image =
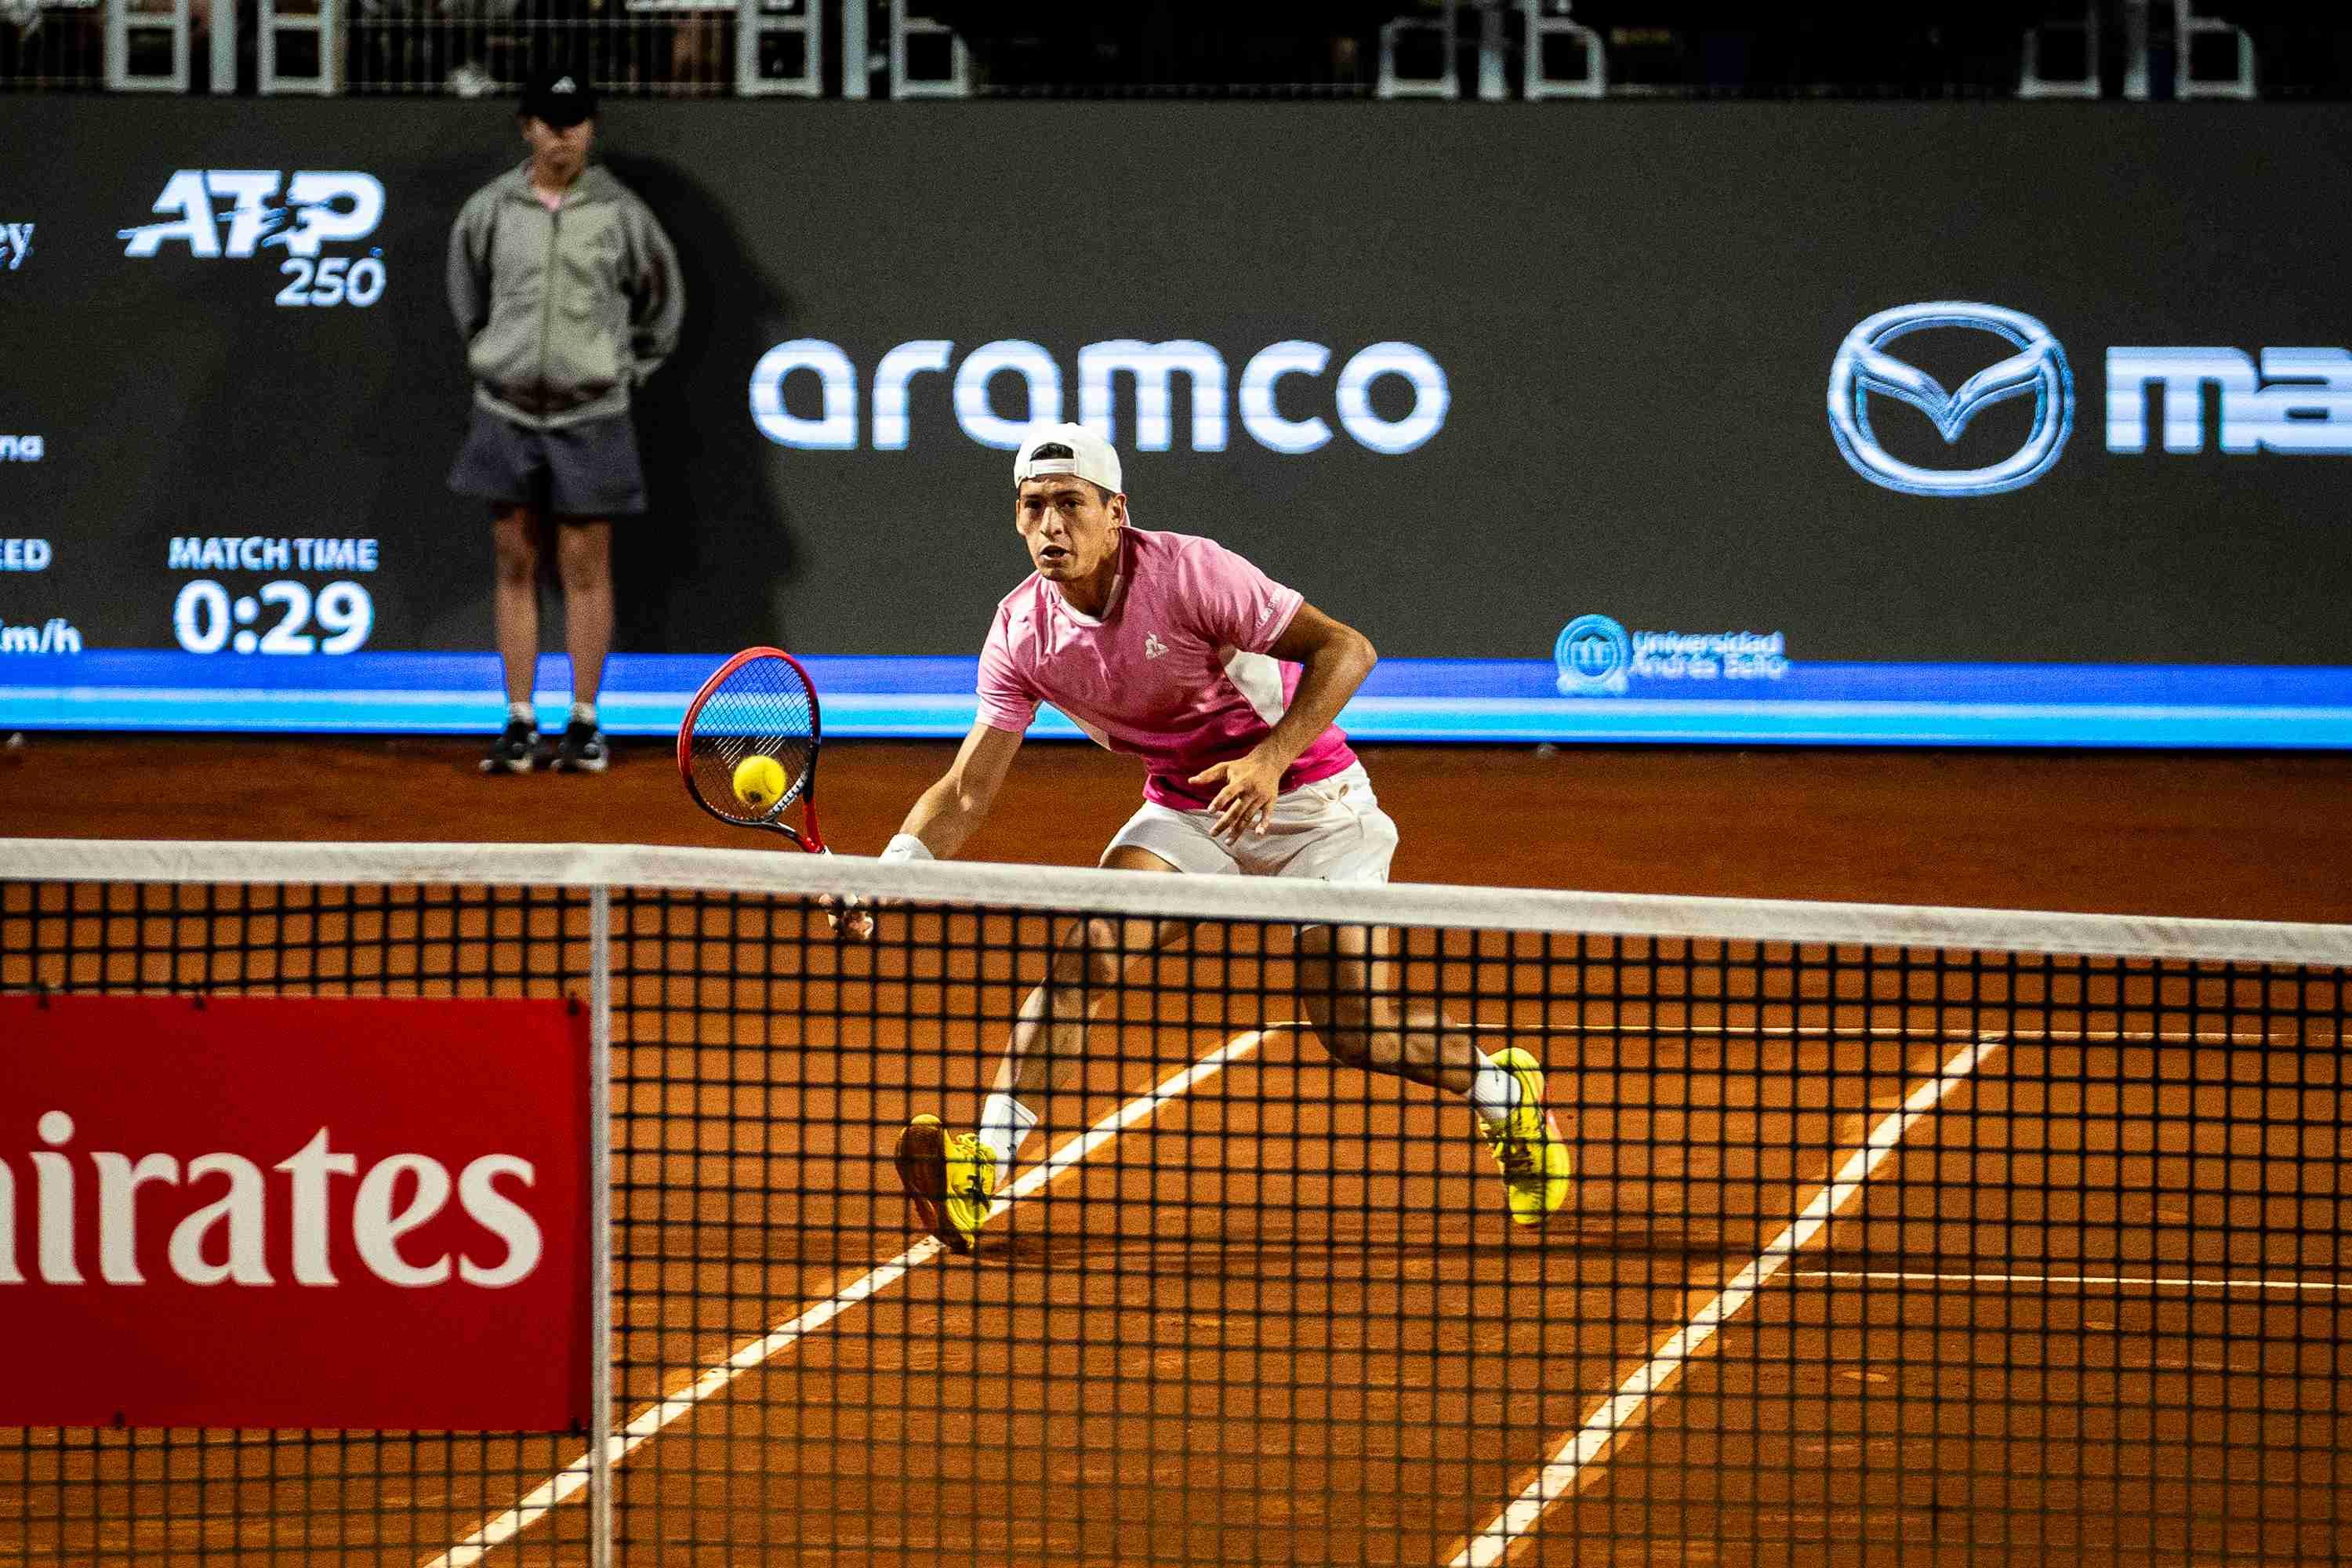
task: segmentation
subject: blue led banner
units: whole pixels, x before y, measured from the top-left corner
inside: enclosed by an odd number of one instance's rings
[[[1608,701],[1562,700],[1551,664],[1466,659],[1384,661],[1341,718],[1350,734],[1367,741],[1513,742],[1642,742],[2331,748],[2352,747],[2352,668],[2100,667],[1818,665],[1792,668],[1781,681],[1743,686],[1712,678],[1633,681],[1625,695]],[[104,652],[0,662],[0,728],[479,733],[497,727],[502,710],[497,662],[488,655],[366,653],[294,665],[165,652]],[[837,737],[960,737],[974,721],[973,658],[809,657],[828,734]],[[620,736],[674,735],[690,696],[718,661],[697,655],[621,655],[613,659],[601,705],[605,729]],[[570,696],[563,661],[543,658],[538,683],[544,726],[560,728]],[[1031,732],[1039,738],[1080,739],[1079,729],[1049,707]]]

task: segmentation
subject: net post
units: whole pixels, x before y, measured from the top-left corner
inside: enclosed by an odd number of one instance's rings
[[[588,1073],[590,1332],[590,1426],[588,1456],[588,1559],[591,1568],[610,1568],[614,1561],[614,1507],[611,1481],[614,1411],[612,1321],[611,999],[610,888],[601,883],[589,889],[591,1024]]]

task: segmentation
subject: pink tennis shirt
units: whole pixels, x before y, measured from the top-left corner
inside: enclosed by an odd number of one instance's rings
[[[1108,751],[1140,756],[1148,766],[1146,798],[1178,810],[1203,807],[1213,795],[1187,782],[1212,763],[1244,757],[1262,741],[1287,709],[1303,669],[1267,656],[1305,600],[1299,592],[1274,582],[1251,563],[1207,538],[1130,528],[1124,529],[1119,581],[1106,616],[1097,621],[1073,609],[1055,584],[1034,574],[1001,603],[978,661],[978,717],[995,729],[1024,732],[1041,702],[1050,702]],[[1342,731],[1330,726],[1300,754],[1280,780],[1284,792],[1332,776],[1357,761]]]

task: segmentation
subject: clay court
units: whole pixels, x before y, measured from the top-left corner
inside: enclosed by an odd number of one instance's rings
[[[0,0],[0,1567],[1528,1568],[2158,1568],[2352,1563],[2352,1245],[2345,1047],[2352,999],[2352,8],[2252,0],[1723,5],[1720,0]],[[1200,871],[1223,855],[1172,804],[1210,780],[1267,878],[1097,870],[1150,775],[1152,803],[1122,845]],[[823,740],[808,853],[778,836]]]
[[[2181,1562],[2341,1559],[2352,1489],[2352,1259],[2339,1219],[2341,975],[2075,959],[1485,931],[1411,936],[1407,984],[1484,1027],[1537,1042],[1579,1145],[1579,1185],[1549,1226],[1514,1232],[1462,1110],[1397,1081],[1336,1068],[1294,1029],[1286,929],[1207,926],[1188,954],[1139,969],[1050,1131],[1061,1151],[963,1260],[911,1230],[888,1142],[913,1110],[966,1117],[1049,936],[1041,917],[909,912],[871,951],[840,946],[800,899],[616,894],[615,1120],[620,1417],[643,1437],[616,1472],[622,1562],[698,1563]],[[2351,765],[2318,756],[1385,749],[1367,759],[1404,837],[1400,880],[2336,922],[2352,921]],[[578,1441],[134,1432],[0,1442],[0,1562],[464,1561],[585,1561],[580,1502],[531,1497],[579,1452]],[[10,836],[745,845],[687,805],[663,750],[630,746],[609,775],[483,780],[460,742],[36,737],[0,778]],[[121,929],[150,931],[128,957],[26,939],[18,886],[5,981],[433,993],[560,989],[585,915],[578,896],[305,889],[90,891]],[[1132,773],[1089,748],[1030,746],[974,855],[1030,864],[1086,864],[1131,806]],[[870,850],[948,753],[910,744],[836,744],[819,776],[827,839]],[[1497,1534],[1496,1520],[1551,1460],[1553,1501]]]
[[[2341,922],[2352,920],[2352,763],[2336,754],[1681,748],[1383,747],[1367,752],[1382,800],[1405,834],[1393,872],[1400,881]],[[572,841],[740,847],[751,840],[699,815],[681,796],[667,742],[618,742],[619,760],[605,776],[486,781],[474,771],[479,743],[467,740],[35,735],[0,767],[6,833],[26,836],[457,842]],[[1016,863],[1088,864],[1133,807],[1139,787],[1133,765],[1077,743],[1028,745],[971,856]],[[834,742],[818,776],[826,838],[844,852],[873,852],[952,752],[923,742]]]

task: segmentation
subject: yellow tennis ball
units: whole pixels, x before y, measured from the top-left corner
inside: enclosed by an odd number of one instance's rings
[[[774,758],[761,753],[744,758],[733,770],[732,784],[738,798],[751,809],[763,811],[774,805],[783,793],[786,782],[782,768]]]

